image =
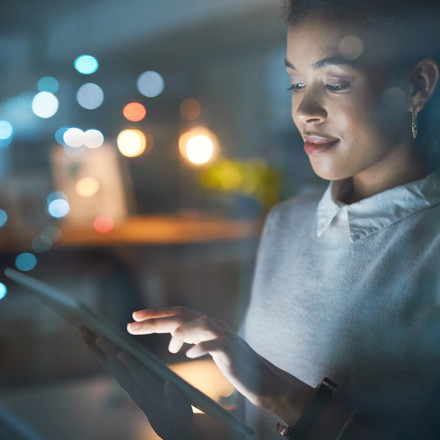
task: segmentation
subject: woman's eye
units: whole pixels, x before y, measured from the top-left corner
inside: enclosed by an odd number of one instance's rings
[[[350,87],[350,83],[346,82],[347,83],[333,84],[326,84],[326,88],[332,92],[336,93],[339,92],[343,91],[349,88]]]
[[[305,84],[303,83],[295,83],[291,85],[287,90],[295,92],[297,92],[301,90],[305,87]]]

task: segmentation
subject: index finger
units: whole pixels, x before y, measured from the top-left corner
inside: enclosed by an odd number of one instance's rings
[[[174,315],[174,316],[146,319],[146,320],[130,323],[126,326],[129,333],[137,335],[154,334],[152,333],[161,334],[168,333],[172,333],[178,328],[186,323],[192,319],[187,318],[180,315]]]
[[[180,315],[189,317],[193,317],[198,316],[198,313],[185,307],[181,306],[173,306],[175,307],[156,308],[152,308],[148,309],[140,310],[133,312],[132,316],[135,321],[142,321],[146,319],[158,318],[162,318]]]

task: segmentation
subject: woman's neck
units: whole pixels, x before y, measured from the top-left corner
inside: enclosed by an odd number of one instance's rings
[[[429,174],[428,166],[416,149],[411,148],[406,150],[407,154],[400,153],[388,158],[387,162],[379,167],[362,172],[352,178],[353,187],[351,192],[350,203],[356,202],[379,193],[388,189],[420,179]]]

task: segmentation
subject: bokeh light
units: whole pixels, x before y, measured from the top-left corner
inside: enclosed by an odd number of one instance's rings
[[[13,131],[14,131],[12,126],[9,122],[4,120],[0,120],[0,139],[5,140],[13,136]]]
[[[25,252],[27,253],[22,253],[18,255],[15,261],[16,268],[22,271],[29,271],[35,268],[35,267],[37,263],[37,258],[31,253]]]
[[[56,93],[58,91],[59,87],[59,83],[57,79],[53,77],[49,76],[45,76],[40,79],[37,84],[37,87],[39,91],[44,91],[52,93]]]
[[[33,99],[36,93],[27,91],[20,93],[18,96],[10,98],[6,101],[6,108],[7,112],[15,118],[19,117],[24,114],[28,112],[31,108]]]
[[[83,137],[83,141],[84,145],[88,148],[93,149],[99,148],[103,144],[104,140],[104,137],[101,131],[94,129],[90,129],[85,131]]]
[[[39,235],[32,240],[32,249],[37,252],[40,253],[46,252],[51,249],[52,244],[52,240],[46,235]]]
[[[0,227],[4,226],[6,224],[8,217],[7,213],[4,210],[0,209]]]
[[[194,120],[200,116],[201,111],[201,107],[199,101],[193,98],[186,98],[180,105],[180,113],[183,118],[190,121]]]
[[[404,91],[400,88],[396,87],[390,87],[385,90],[383,94],[383,98],[385,103],[392,107],[398,108],[404,106],[404,105],[406,101],[406,95]]]
[[[57,129],[54,136],[57,143],[61,144],[59,145],[63,145],[65,144],[64,137],[65,132],[70,128],[68,126],[64,126]]]
[[[137,87],[139,92],[143,95],[147,97],[155,97],[161,94],[164,88],[164,81],[161,75],[154,71],[146,71],[139,76],[137,80]]]
[[[191,138],[187,143],[186,150],[187,156],[190,161],[195,164],[202,164],[207,162],[211,159],[213,152],[213,143],[209,137],[205,135],[199,135]]]
[[[58,110],[59,105],[57,97],[53,94],[49,92],[43,91],[35,95],[32,101],[32,110],[35,115],[41,118],[46,119],[51,117],[55,115]]]
[[[205,164],[211,160],[217,155],[219,142],[216,136],[209,130],[203,127],[196,127],[183,133],[179,139],[179,148],[181,155],[191,163],[197,165]]]
[[[84,145],[84,131],[79,128],[75,127],[72,127],[67,129],[64,133],[63,137],[64,143],[70,147],[75,148],[76,148],[80,147]]]
[[[123,108],[123,114],[126,119],[133,122],[141,121],[145,117],[147,112],[145,106],[140,103],[136,102],[132,102],[128,104]]]
[[[362,40],[358,37],[354,35],[347,35],[340,41],[339,46],[339,51],[341,55],[350,60],[354,60],[359,58],[362,54],[364,50],[364,44]]]
[[[77,58],[76,58],[74,62],[74,66],[77,71],[82,74],[91,74],[97,71],[99,64],[96,58],[90,55],[82,55]]]
[[[66,216],[70,210],[70,206],[67,200],[67,196],[63,193],[59,191],[52,192],[47,198],[47,210],[50,215],[55,218],[61,218]]]
[[[146,147],[146,137],[142,131],[135,129],[128,129],[120,132],[117,138],[117,142],[118,148],[123,155],[127,157],[136,157],[140,155],[145,151]]]
[[[70,210],[70,206],[68,202],[65,200],[61,199],[57,199],[48,204],[48,211],[51,216],[55,218],[61,218],[66,216]]]
[[[91,177],[85,177],[78,180],[75,185],[75,189],[76,193],[82,197],[91,197],[97,193],[99,189],[99,183],[95,178]]]
[[[77,101],[80,106],[86,109],[91,110],[95,109],[101,106],[103,102],[104,98],[104,93],[100,86],[94,83],[86,83],[81,86],[78,90],[76,96]]]
[[[48,195],[46,199],[47,204],[49,204],[53,201],[57,199],[60,199],[67,200],[67,195],[61,191],[54,191]]]
[[[0,300],[4,298],[5,297],[7,293],[7,289],[6,285],[0,282]]]
[[[56,243],[60,239],[62,234],[60,228],[54,225],[49,225],[42,230],[41,234],[40,234],[42,238],[45,237],[53,243]]]
[[[12,126],[8,121],[2,120],[0,122],[0,148],[4,148],[10,145],[12,141],[14,130]]]
[[[93,223],[93,226],[95,230],[99,233],[107,233],[111,231],[114,227],[114,220],[111,216],[107,215],[101,215],[97,217],[96,217]]]

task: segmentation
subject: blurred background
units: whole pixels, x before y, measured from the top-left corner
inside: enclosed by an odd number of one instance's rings
[[[284,69],[285,29],[281,21],[279,0],[178,0],[77,0],[73,3],[62,0],[1,0],[0,5],[0,391],[0,438],[5,439],[156,439],[145,418],[110,379],[71,326],[2,275],[5,267],[12,267],[55,285],[124,328],[134,309],[181,304],[224,320],[238,331],[249,297],[258,240],[266,213],[275,203],[324,184],[313,175],[290,117],[289,81]],[[150,336],[137,338],[189,380],[226,406],[233,404],[232,391],[208,360],[185,362],[184,356],[170,356],[166,351],[168,337]]]

